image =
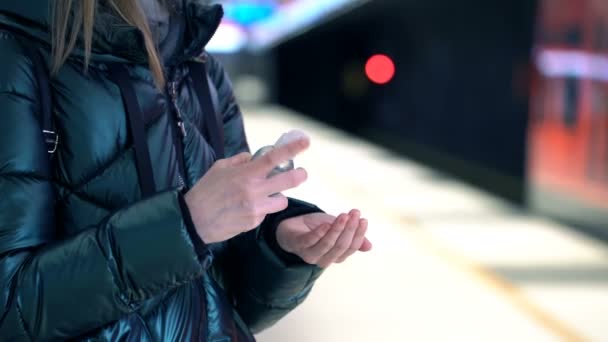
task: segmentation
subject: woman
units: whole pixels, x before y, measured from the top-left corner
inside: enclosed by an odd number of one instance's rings
[[[219,6],[207,6],[198,1],[116,0],[0,0],[0,231],[1,341],[46,340],[252,341],[252,333],[270,326],[304,300],[323,268],[346,259],[356,250],[368,251],[372,246],[364,237],[367,225],[356,210],[335,218],[306,203],[275,194],[305,182],[306,171],[299,169],[267,177],[274,167],[309,147],[305,138],[275,149],[259,159],[251,160],[239,108],[235,102],[229,80],[216,60],[204,53],[204,47],[217,27],[223,13]],[[45,84],[36,60],[36,53],[50,64],[51,84]],[[41,115],[51,105],[54,132],[43,132]],[[48,133],[53,144],[47,153]]]

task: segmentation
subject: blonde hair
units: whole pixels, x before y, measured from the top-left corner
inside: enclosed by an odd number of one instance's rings
[[[52,7],[52,73],[56,74],[73,51],[80,36],[84,47],[85,57],[85,70],[90,62],[96,11],[100,0],[54,0]],[[104,0],[126,23],[138,29],[143,35],[149,63],[157,87],[161,88],[166,84],[161,60],[146,17],[137,0]]]

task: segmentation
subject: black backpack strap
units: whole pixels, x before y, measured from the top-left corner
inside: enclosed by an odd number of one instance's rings
[[[205,136],[210,139],[210,143],[216,155],[217,159],[221,159],[225,157],[224,140],[224,135],[223,126],[213,103],[207,77],[207,67],[205,62],[193,61],[190,64],[190,73],[193,82],[193,86],[199,101],[203,114],[205,125],[204,130]]]
[[[134,146],[136,165],[143,199],[149,197],[156,193],[156,189],[151,161],[148,147],[144,120],[136,95],[133,85],[130,80],[128,71],[125,65],[118,63],[108,64],[110,78],[117,84],[121,92],[128,119],[129,130]]]
[[[47,145],[47,152],[51,155],[56,152],[58,146],[59,136],[54,130],[53,126],[52,107],[50,75],[48,67],[44,59],[39,50],[35,47],[33,43],[26,39],[17,37],[20,44],[28,57],[32,61],[34,74],[37,81],[39,94],[38,95],[40,102],[40,122],[46,145]]]

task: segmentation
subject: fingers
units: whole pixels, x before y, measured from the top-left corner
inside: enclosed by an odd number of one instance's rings
[[[270,197],[270,196],[260,200],[256,205],[256,209],[255,210],[258,216],[263,216],[274,213],[279,212],[287,208],[288,204],[288,199],[280,193],[275,195]]]
[[[251,166],[255,171],[257,173],[264,176],[271,172],[275,167],[286,161],[290,160],[308,148],[310,144],[310,140],[306,138],[303,138],[275,148],[266,154],[252,161]]]
[[[335,262],[338,263],[342,263],[349,257],[360,249],[365,239],[365,235],[367,231],[368,225],[368,221],[365,219],[360,219],[357,230],[350,246]]]
[[[247,152],[243,152],[243,153],[238,154],[229,158],[223,159],[217,161],[216,164],[219,167],[228,167],[241,165],[246,163],[250,161],[251,159],[251,154]]]
[[[340,214],[336,219],[329,230],[318,242],[308,249],[307,254],[314,256],[310,263],[318,264],[322,257],[324,257],[334,246],[344,230],[345,226],[348,221],[348,215],[344,214]]]
[[[326,214],[322,214],[327,216],[329,221],[312,216],[309,218],[310,222],[304,222],[304,226],[309,229],[300,234],[291,234],[283,235],[283,241],[290,240],[291,252],[296,254],[302,258],[307,264],[315,264],[323,268],[326,268],[333,263],[342,262],[358,250],[365,251],[371,249],[371,245],[365,237],[368,227],[368,220],[360,218],[361,213],[357,210],[353,210],[348,214],[342,214],[335,218]]]
[[[351,246],[356,232],[359,225],[360,213],[358,210],[353,210],[346,216],[347,220],[345,224],[344,228],[342,232],[332,248],[319,260],[318,265],[323,268],[328,267],[344,254],[346,253]]]
[[[307,172],[302,168],[298,168],[290,171],[278,174],[268,179],[264,184],[262,190],[263,195],[268,195],[272,194],[279,193],[286,190],[296,188],[307,180],[308,176]]]

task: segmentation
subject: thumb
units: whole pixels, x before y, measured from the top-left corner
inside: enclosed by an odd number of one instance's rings
[[[359,247],[359,251],[363,252],[367,252],[371,250],[372,248],[372,243],[366,238],[365,238],[360,248]]]
[[[223,164],[228,167],[232,166],[236,166],[244,164],[250,161],[251,159],[251,154],[247,152],[242,152],[244,153],[241,153],[226,159],[224,159]]]

